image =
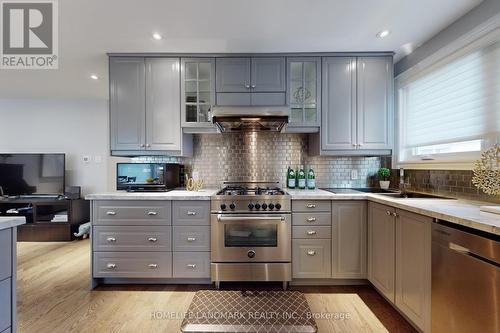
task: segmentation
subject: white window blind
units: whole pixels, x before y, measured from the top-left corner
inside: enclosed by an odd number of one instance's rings
[[[465,152],[478,144],[470,144],[491,136],[496,136],[500,131],[500,41],[487,47],[483,47],[463,56],[448,62],[422,74],[399,85],[400,129],[400,160],[412,160],[421,152],[426,151],[431,153],[447,152],[446,143],[453,147],[447,150],[456,154],[460,152],[460,142]]]

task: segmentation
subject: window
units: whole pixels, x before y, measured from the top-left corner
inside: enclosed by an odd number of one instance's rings
[[[500,132],[500,41],[486,46],[478,47],[461,56],[453,55],[437,64],[398,82],[399,132],[399,153],[398,159],[401,164],[413,163],[470,162],[478,158],[482,148],[497,140]]]

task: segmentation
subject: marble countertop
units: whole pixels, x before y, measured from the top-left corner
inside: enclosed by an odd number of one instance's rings
[[[495,234],[500,235],[500,215],[480,211],[480,207],[489,203],[467,201],[463,200],[429,199],[420,198],[416,199],[406,198],[392,198],[373,193],[333,193],[319,189],[313,190],[287,190],[293,200],[367,200],[391,206],[427,216],[444,220]],[[217,189],[205,189],[198,192],[193,192],[182,190],[174,190],[169,192],[155,193],[131,193],[120,191],[87,195],[85,199],[92,200],[210,200],[211,196],[216,194]]]
[[[218,190],[216,189],[203,189],[199,191],[174,190],[166,192],[134,192],[118,191],[85,195],[85,199],[90,200],[210,200],[211,196],[215,194]]]
[[[2,230],[18,226],[26,223],[25,221],[25,217],[11,217],[5,216],[7,217],[0,217],[0,230]]]

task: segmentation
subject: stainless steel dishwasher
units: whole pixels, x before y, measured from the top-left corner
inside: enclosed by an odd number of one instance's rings
[[[433,225],[432,242],[432,333],[452,332],[457,333],[496,333],[500,332],[500,237],[495,235],[452,224],[444,221],[436,220]]]

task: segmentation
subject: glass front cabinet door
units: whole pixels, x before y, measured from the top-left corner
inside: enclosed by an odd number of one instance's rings
[[[215,102],[215,58],[181,58],[181,85],[182,107],[182,127],[212,127],[211,107]]]
[[[319,127],[320,121],[320,95],[321,79],[320,75],[321,71],[321,57],[291,57],[287,59],[288,82],[287,93],[287,101],[291,110],[291,115],[288,127]]]

